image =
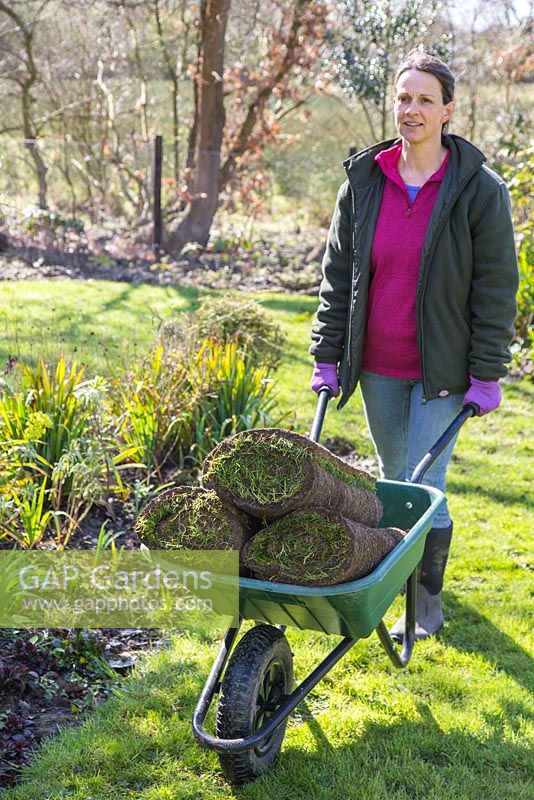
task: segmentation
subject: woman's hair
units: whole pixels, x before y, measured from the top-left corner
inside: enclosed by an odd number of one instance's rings
[[[415,69],[429,73],[435,76],[439,81],[441,86],[443,103],[446,104],[452,101],[454,97],[455,82],[455,78],[449,67],[442,61],[438,58],[418,49],[415,49],[408,53],[405,59],[396,71],[394,79],[394,85],[396,85],[398,80],[403,72],[411,69]],[[446,134],[448,127],[448,121],[442,127],[442,132]]]

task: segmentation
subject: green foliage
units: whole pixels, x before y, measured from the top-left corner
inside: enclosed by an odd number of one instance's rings
[[[0,390],[0,457],[8,452],[11,462],[22,468],[27,460],[35,463],[39,470],[50,476],[54,466],[68,448],[71,441],[81,436],[85,431],[91,411],[77,392],[82,383],[84,368],[79,369],[74,362],[69,371],[62,355],[54,370],[50,371],[42,358],[35,369],[27,365],[19,365],[22,372],[22,392],[12,392],[5,384]],[[13,455],[19,456],[13,461]]]
[[[22,390],[15,392],[5,385],[0,389],[0,522],[1,535],[12,539],[25,548],[38,546],[48,529],[53,526],[59,546],[64,547],[73,531],[85,516],[106,485],[109,490],[124,492],[114,459],[120,460],[120,454],[116,455],[116,444],[97,413],[98,406],[108,387],[100,378],[83,381],[84,369],[73,363],[69,370],[62,355],[53,370],[41,358],[35,368],[22,364]]]
[[[532,132],[528,111],[524,105],[516,102],[501,111],[497,118],[498,134],[493,149],[495,154],[492,167],[500,173],[509,174],[512,164],[521,162],[523,157],[527,151],[531,140]],[[518,183],[523,183],[520,177]]]
[[[162,492],[176,485],[174,482],[170,482],[153,486],[139,480],[135,480],[131,486],[131,494],[130,498],[133,505],[136,517],[140,514],[143,508],[153,499]]]
[[[237,253],[241,248],[248,252],[252,250],[254,246],[252,239],[242,234],[233,232],[224,236],[220,236],[214,241],[212,246],[214,251],[219,253],[230,254]]]
[[[518,313],[515,324],[517,338],[526,349],[531,346],[533,333],[532,329],[534,316],[534,237],[530,236],[520,240],[519,251],[519,271],[520,279],[518,295]]]
[[[507,161],[502,167],[502,174],[507,183],[512,198],[514,202],[514,213],[519,224],[532,222],[532,213],[534,209],[534,198],[532,192],[532,186],[534,175],[534,145],[522,149],[509,151]],[[532,226],[529,231],[532,233]]]
[[[237,342],[229,341],[222,343],[212,339],[205,339],[198,352],[192,374],[196,387],[197,401],[194,408],[193,421],[194,430],[193,441],[189,454],[199,464],[208,452],[227,436],[256,427],[270,427],[281,422],[282,417],[275,418],[276,404],[269,367],[256,365],[247,361],[246,354],[239,350]]]
[[[155,471],[161,481],[161,468],[176,450],[178,444],[188,438],[192,399],[188,391],[187,366],[178,354],[165,352],[164,347],[160,345],[140,363],[134,363],[132,374],[122,372],[113,380],[113,394],[111,400],[111,411],[117,418],[117,433],[128,451],[129,459],[145,466],[149,474]]]
[[[108,531],[107,529],[108,519],[101,526],[99,532],[95,548],[97,552],[99,552],[110,549],[114,554],[117,550],[115,542],[117,538],[121,535],[122,531]],[[120,548],[119,552],[124,549],[124,545]]]
[[[343,0],[341,6],[344,21],[343,32],[335,38],[327,66],[334,71],[344,92],[351,96],[370,102],[382,112],[382,134],[385,135],[385,101],[398,60],[413,47],[429,38],[431,27],[442,5],[438,0],[405,0],[394,9],[388,0],[373,2],[369,0]],[[444,34],[440,41],[426,46],[427,51],[439,57],[447,58],[450,35]]]
[[[30,235],[34,236],[40,233],[44,234],[49,238],[56,238],[63,235],[69,230],[77,235],[83,234],[84,226],[80,220],[65,217],[58,213],[45,209],[29,206],[24,211],[24,218],[22,224],[23,230]]]
[[[54,522],[58,539],[60,538],[59,517],[58,513],[46,508],[46,493],[47,480],[45,476],[42,480],[40,485],[32,482],[25,483],[20,489],[13,488],[3,496],[0,506],[0,535],[5,535],[25,549],[31,549],[37,547],[41,542],[50,523]]]
[[[518,313],[515,324],[516,332],[516,340],[522,350],[530,350],[532,343],[532,328],[534,313],[534,197],[532,193],[532,187],[534,183],[534,145],[513,153],[514,158],[502,167],[502,174],[507,183],[513,203],[514,219],[517,237],[518,260],[520,279],[518,298]]]
[[[135,460],[145,465],[148,477],[153,474],[163,481],[161,469],[169,460],[181,467],[187,460],[197,465],[217,443],[233,433],[255,427],[273,425],[276,405],[272,390],[271,372],[279,364],[285,339],[280,328],[255,301],[229,298],[217,299],[207,298],[196,312],[178,315],[165,322],[160,331],[160,343],[141,364],[134,364],[132,376],[122,375],[114,381],[116,398],[114,412],[120,415],[119,434]]]
[[[121,374],[114,382],[115,395],[113,412],[119,417],[118,433],[135,462],[145,465],[148,479],[153,473],[162,482],[162,468],[168,461],[182,467],[186,460],[197,465],[217,443],[233,433],[255,427],[273,425],[276,404],[272,392],[271,372],[280,360],[284,338],[280,330],[254,301],[207,299],[195,314],[182,314],[165,323],[160,332],[160,343],[141,364],[134,364],[132,375]]]

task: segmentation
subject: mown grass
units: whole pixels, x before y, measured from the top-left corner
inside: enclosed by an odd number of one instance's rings
[[[206,295],[221,296],[221,292],[200,291],[195,288],[171,287],[157,287],[100,281],[59,281],[0,282],[0,371],[11,355],[34,365],[40,355],[51,361],[61,353],[86,365],[89,374],[109,375],[119,367],[127,367],[134,359],[142,357],[153,343],[160,322],[176,310],[195,310]],[[246,296],[253,297],[278,320],[287,336],[286,355],[277,374],[277,393],[284,408],[293,413],[293,419],[298,431],[304,433],[308,430],[315,406],[315,396],[307,390],[313,362],[307,351],[311,326],[317,303],[314,297],[279,293],[260,292]],[[339,414],[331,412],[328,430],[328,436],[344,436],[365,449],[371,446],[357,402]]]
[[[449,503],[456,528],[444,595],[446,626],[439,638],[418,644],[407,670],[400,672],[390,665],[375,636],[356,645],[315,689],[289,725],[281,756],[275,767],[257,782],[237,791],[223,782],[216,757],[197,748],[190,730],[190,716],[217,646],[209,635],[177,634],[170,649],[146,659],[115,697],[86,720],[80,728],[66,731],[44,745],[18,787],[4,791],[3,800],[106,800],[128,798],[139,800],[215,800],[219,798],[321,800],[369,797],[378,800],[526,800],[532,796],[534,726],[531,588],[533,451],[530,411],[534,392],[531,382],[504,385],[504,402],[500,412],[466,423],[450,468]],[[122,343],[132,331],[139,352],[151,341],[151,307],[163,315],[173,303],[186,309],[196,298],[185,291],[100,283],[51,282],[43,284],[0,285],[1,359],[16,351],[22,356],[35,357],[36,341],[50,353],[76,349],[93,371],[123,358]],[[298,428],[307,431],[316,403],[308,388],[310,361],[306,352],[314,298],[269,294],[262,300],[288,332],[286,355],[277,377],[282,408],[293,411]],[[341,412],[330,406],[323,437],[340,436],[353,442],[363,454],[372,452],[358,397]],[[295,654],[297,679],[302,679],[337,640],[333,637],[291,630],[287,634]],[[9,323],[10,308],[29,311],[35,339]],[[67,311],[83,297],[84,316],[76,330],[69,326]],[[109,360],[104,363],[98,350],[104,342],[109,348]],[[53,339],[47,332],[53,307],[56,311]],[[399,599],[386,618],[391,622],[400,609]],[[99,340],[85,334],[89,329],[99,333]]]

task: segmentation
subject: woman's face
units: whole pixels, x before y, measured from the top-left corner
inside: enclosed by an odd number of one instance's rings
[[[429,73],[415,69],[411,69],[402,73],[397,82],[395,89],[394,111],[395,125],[399,135],[409,142],[414,144],[429,141],[440,142],[442,125],[451,118],[454,108],[454,102],[443,104],[441,84],[435,76]]]

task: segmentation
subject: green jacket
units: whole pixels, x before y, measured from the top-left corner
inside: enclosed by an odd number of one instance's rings
[[[449,135],[442,140],[450,151],[450,160],[431,215],[421,255],[416,301],[417,329],[424,395],[430,401],[443,392],[462,393],[469,387],[469,374],[483,380],[496,380],[506,374],[514,328],[518,274],[509,196],[505,184],[497,174],[484,165],[485,157],[475,146],[459,136]],[[342,398],[338,407],[342,408],[356,388],[360,374],[364,340],[372,242],[386,178],[373,156],[396,143],[397,139],[379,143],[342,162],[348,177],[339,190],[328,237],[319,296],[320,302],[312,331],[311,353],[318,362],[338,363]]]

